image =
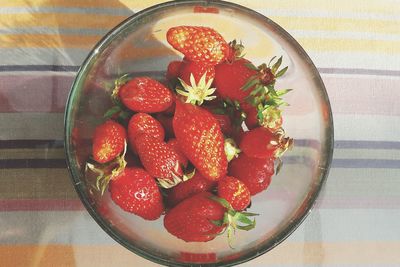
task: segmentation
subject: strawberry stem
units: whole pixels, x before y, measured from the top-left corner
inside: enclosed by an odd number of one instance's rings
[[[125,168],[127,163],[125,160],[125,156],[127,149],[127,144],[125,140],[123,153],[115,158],[114,160],[108,163],[104,164],[95,164],[87,162],[85,168],[86,174],[89,170],[97,174],[96,180],[96,184],[95,188],[103,195],[110,181],[119,175],[123,172]],[[111,166],[113,168],[110,170]]]
[[[255,219],[251,220],[249,217],[259,216],[259,214],[247,212],[240,212],[233,209],[230,203],[226,200],[222,198],[215,196],[210,196],[210,200],[211,199],[217,202],[227,209],[222,220],[210,220],[214,225],[219,226],[226,226],[224,230],[220,234],[227,232],[228,244],[230,248],[234,249],[233,243],[235,234],[237,229],[242,230],[248,231],[255,228],[256,223]]]

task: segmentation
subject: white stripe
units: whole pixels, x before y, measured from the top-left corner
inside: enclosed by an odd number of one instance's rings
[[[284,17],[309,18],[329,18],[333,19],[338,18],[344,19],[361,20],[369,20],[386,21],[395,22],[400,21],[400,17],[396,14],[379,13],[365,12],[352,12],[344,10],[336,11],[323,10],[301,9],[297,8],[291,9],[285,9],[268,8],[264,9],[257,9],[258,12],[270,18],[284,16]]]
[[[0,240],[1,244],[47,244],[51,243],[62,244],[72,244],[82,245],[95,244],[106,245],[115,243],[95,222],[85,211],[65,211],[61,212],[53,211],[34,211],[32,212],[2,212],[0,223],[2,233]],[[400,237],[398,229],[398,222],[400,219],[400,210],[382,210],[350,209],[346,210],[326,209],[322,210],[314,209],[304,223],[286,240],[289,242],[302,242],[371,241],[398,241]],[[149,222],[149,224],[154,224],[154,222]],[[379,227],[379,231],[375,230]]]
[[[398,35],[394,34],[390,34],[371,32],[365,32],[367,31],[362,32],[346,31],[334,31],[312,30],[290,30],[291,35],[296,38],[322,38],[327,40],[332,39],[336,39],[345,41],[345,39],[364,40],[390,41],[400,41],[400,30]]]
[[[396,116],[365,115],[352,114],[350,115],[334,115],[335,139],[340,140],[359,140],[382,141],[382,140],[389,141],[400,141],[400,117]],[[357,101],[356,99],[353,101]]]

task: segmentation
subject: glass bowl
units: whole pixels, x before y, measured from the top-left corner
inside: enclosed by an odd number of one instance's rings
[[[145,258],[160,264],[175,266],[203,265],[228,266],[244,262],[261,255],[276,246],[292,233],[304,219],[311,209],[327,177],[333,150],[333,126],[330,106],[326,90],[317,70],[304,50],[287,32],[274,22],[253,10],[231,3],[219,1],[176,1],[161,4],[151,7],[132,16],[110,31],[92,50],[82,65],[73,84],[67,104],[65,116],[65,145],[69,170],[76,190],[84,205],[96,222],[113,238],[128,249]],[[166,41],[165,34],[170,27],[180,25],[198,25],[213,27],[228,41],[235,39],[242,41],[246,48],[246,58],[258,65],[269,60],[273,56],[283,56],[282,66],[289,66],[288,71],[276,84],[276,88],[293,88],[284,98],[291,105],[283,108],[284,128],[288,136],[294,138],[294,148],[283,156],[284,165],[280,173],[273,177],[268,189],[252,198],[251,212],[259,213],[255,229],[247,232],[242,230],[236,234],[235,249],[229,248],[225,236],[220,236],[212,241],[204,243],[187,243],[171,235],[164,229],[162,217],[155,221],[146,221],[137,216],[124,212],[111,201],[108,191],[101,197],[92,186],[93,181],[84,176],[85,163],[91,151],[91,138],[95,127],[104,120],[103,115],[112,105],[110,98],[113,81],[123,74],[146,75],[160,80],[164,79],[168,63],[182,57]]]

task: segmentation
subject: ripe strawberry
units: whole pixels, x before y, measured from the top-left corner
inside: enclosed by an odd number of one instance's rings
[[[135,214],[147,220],[154,220],[158,219],[164,210],[161,193],[154,179],[144,170],[140,168],[133,167],[131,168],[127,168],[119,175],[110,181],[109,190],[113,201],[124,210]]]
[[[203,177],[199,172],[195,172],[194,176],[190,179],[186,181],[179,184],[168,191],[167,201],[168,205],[172,207],[187,198],[201,192],[209,191],[215,186],[215,182],[209,180]]]
[[[177,140],[174,138],[167,140],[167,145],[173,150],[175,151],[178,156],[178,161],[185,167],[187,167],[188,163],[188,159],[187,158],[182,152]]]
[[[173,101],[173,97],[171,91],[159,82],[151,78],[147,77],[136,77],[126,83],[119,88],[119,97],[123,104],[128,108],[133,111],[137,112],[152,113],[159,112],[163,111],[167,109],[172,105]]]
[[[227,98],[233,101],[243,102],[247,96],[251,93],[252,89],[243,90],[243,86],[248,82],[250,78],[258,74],[259,72],[246,66],[251,62],[243,58],[231,62],[224,62],[219,64],[215,66],[215,73],[214,84],[217,89],[217,94],[223,98]]]
[[[218,181],[218,185],[217,188],[218,192],[218,196],[228,201],[231,205],[234,210],[240,211],[245,209],[250,203],[250,191],[244,183],[238,179],[230,176],[226,176]]]
[[[173,138],[175,135],[173,129],[172,120],[173,122],[173,117],[165,114],[163,113],[157,113],[155,117],[161,124],[165,131],[167,138]]]
[[[229,175],[235,177],[240,180],[246,185],[249,190],[251,195],[254,195],[266,189],[269,185],[271,181],[271,178],[274,173],[274,162],[273,158],[268,158],[262,159],[249,157],[245,154],[241,153],[238,158],[231,161],[229,168]]]
[[[286,150],[291,147],[293,143],[293,139],[284,136],[283,130],[272,132],[271,130],[264,127],[259,127],[246,132],[245,132],[241,141],[239,145],[240,149],[249,157],[262,158],[278,158],[283,155]]]
[[[233,235],[237,229],[249,230],[255,227],[255,221],[250,220],[248,217],[258,215],[252,213],[238,212],[230,208],[229,203],[225,200],[214,196],[208,192],[201,192],[184,200],[167,212],[164,218],[164,225],[168,232],[180,239],[189,242],[206,242],[212,240],[225,229],[228,235],[229,245],[231,245]]]
[[[182,163],[179,161],[179,157],[177,153],[169,146],[163,141],[153,137],[147,134],[142,134],[134,139],[138,155],[144,167],[149,174],[157,178],[160,183],[162,187],[170,187],[175,185],[180,182],[183,175],[181,167]]]
[[[93,137],[92,154],[95,161],[99,163],[105,163],[109,162],[114,159],[123,152],[126,139],[126,132],[125,128],[116,122],[112,120],[108,120],[100,125],[96,127]]]
[[[186,83],[186,84],[191,85],[192,83],[190,79],[191,75],[193,75],[195,83],[195,85],[199,83],[202,76],[205,75],[206,79],[205,78],[206,84],[209,80],[213,80],[215,75],[215,70],[213,65],[209,65],[202,62],[196,62],[192,61],[184,60],[181,65],[178,77]]]
[[[206,178],[210,180],[217,180],[225,175],[227,170],[227,159],[224,150],[224,139],[218,122],[210,112],[200,107],[191,104],[183,103],[177,100],[176,105],[176,110],[173,121],[174,132],[182,151],[200,173]]]
[[[231,120],[229,116],[225,114],[213,114],[213,115],[217,120],[219,124],[224,135],[230,136],[231,135],[233,130]]]
[[[172,61],[168,64],[167,68],[166,77],[167,80],[171,81],[177,78],[180,72],[181,67],[182,65],[182,61]]]
[[[229,53],[229,45],[219,33],[213,29],[208,27],[194,26],[179,26],[177,27],[173,27],[169,29],[166,35],[168,43],[172,45],[175,49],[184,54],[185,57],[189,60],[197,62],[203,62],[212,65],[214,65],[226,59]]]
[[[242,110],[245,112],[246,116],[245,123],[248,129],[253,129],[259,126],[260,126],[258,120],[257,114],[258,114],[257,108],[253,106],[246,102],[243,102],[241,105]]]
[[[211,199],[212,194],[208,192],[203,192],[186,199],[170,210],[167,213],[164,218],[164,225],[168,232],[177,237],[187,242],[205,242],[214,239],[218,234],[224,230],[225,226],[218,226],[210,221],[218,221],[223,219],[225,212],[225,208],[217,202]]]
[[[136,151],[134,139],[141,134],[145,133],[150,135],[160,140],[164,140],[165,134],[164,130],[160,122],[158,121],[150,115],[145,113],[136,113],[130,118],[128,125],[128,136],[129,142],[132,147],[134,151]]]

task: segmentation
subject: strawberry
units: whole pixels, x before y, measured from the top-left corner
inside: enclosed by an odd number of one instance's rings
[[[217,188],[219,197],[223,198],[229,202],[234,210],[240,211],[245,209],[250,203],[250,192],[246,185],[241,181],[234,177],[226,176],[218,181],[218,185]]]
[[[137,112],[152,113],[159,112],[163,111],[167,109],[172,105],[173,101],[173,97],[171,91],[161,83],[151,78],[147,77],[137,77],[130,80],[126,83],[121,86],[118,90],[118,94],[121,101],[126,107],[133,111]]]
[[[155,220],[159,218],[164,210],[161,193],[154,179],[143,169],[133,167],[131,168],[127,168],[119,175],[110,181],[109,188],[112,200],[125,211],[133,213],[147,220]]]
[[[185,60],[181,64],[178,77],[182,80],[187,84],[190,85],[191,83],[190,77],[193,75],[195,83],[196,84],[198,84],[202,76],[205,75],[206,79],[205,78],[206,84],[209,80],[213,80],[215,75],[215,70],[213,65],[209,65],[202,62],[197,62]]]
[[[166,77],[167,80],[171,81],[177,78],[179,75],[182,64],[182,61],[172,61],[168,64],[167,68]]]
[[[224,230],[225,226],[218,226],[211,222],[214,221],[218,221],[223,219],[225,212],[225,208],[217,202],[211,199],[211,193],[207,192],[202,192],[184,200],[167,212],[164,218],[164,225],[168,232],[177,237],[187,242],[205,242],[213,239]]]
[[[165,135],[166,134],[168,138],[172,138],[175,136],[172,123],[173,117],[165,114],[163,113],[157,113],[155,117],[161,124],[165,131]]]
[[[251,90],[242,90],[243,86],[247,83],[250,78],[257,75],[257,71],[248,67],[249,61],[243,58],[230,62],[224,62],[215,66],[215,73],[214,84],[217,89],[217,94],[223,98],[227,98],[234,101],[244,102],[246,97],[251,93]]]
[[[184,200],[167,212],[164,218],[164,226],[169,233],[187,242],[206,242],[214,239],[217,235],[226,230],[228,234],[229,245],[231,245],[232,237],[236,229],[249,230],[255,227],[255,221],[250,220],[248,217],[257,215],[252,213],[241,213],[232,209],[226,200],[215,197],[209,192],[201,192]]]
[[[202,62],[210,65],[214,65],[226,59],[229,53],[229,45],[219,33],[213,29],[208,27],[194,26],[176,26],[178,27],[173,27],[168,30],[166,35],[168,43],[174,48],[183,54],[189,60],[197,62]]]
[[[224,138],[218,122],[210,112],[200,107],[193,105],[176,101],[176,111],[173,120],[173,126],[176,138],[177,139],[182,151],[200,173],[206,178],[210,180],[217,180],[225,175],[227,170],[227,159],[224,150]]]
[[[231,161],[229,168],[229,175],[235,177],[240,180],[246,185],[249,190],[251,195],[254,195],[266,189],[269,185],[271,181],[271,178],[274,173],[274,162],[273,158],[268,158],[262,159],[249,157],[245,154],[241,153],[238,158]]]
[[[118,123],[112,120],[108,120],[100,125],[96,127],[93,137],[92,154],[95,161],[99,163],[105,163],[109,162],[113,160],[124,151],[124,145],[126,141],[126,132],[125,128]]]
[[[258,127],[244,133],[243,137],[239,145],[240,149],[249,157],[262,158],[277,158],[281,157],[286,150],[291,147],[293,143],[293,139],[285,137],[283,130],[273,132],[269,129],[264,127]]]
[[[179,184],[168,191],[167,202],[171,208],[177,204],[187,198],[201,192],[209,191],[215,186],[215,182],[209,180],[203,177],[199,172],[195,172],[194,176],[190,179],[186,181]]]
[[[224,135],[230,136],[231,135],[233,130],[231,120],[229,116],[225,114],[213,114],[213,115],[217,120],[219,124]]]
[[[187,158],[181,151],[181,149],[179,145],[177,140],[174,138],[167,140],[167,145],[173,150],[175,151],[178,156],[178,161],[185,167],[187,167],[188,163],[188,159]]]
[[[246,115],[245,123],[248,129],[253,129],[259,126],[258,118],[257,116],[258,112],[256,107],[253,106],[246,102],[244,102],[240,105],[243,111]]]
[[[182,181],[183,173],[181,167],[182,163],[178,161],[180,160],[179,155],[169,146],[165,142],[147,134],[142,134],[134,139],[138,155],[144,167],[149,174],[157,178],[161,185],[166,188],[171,187]]]
[[[150,115],[145,113],[136,113],[130,118],[128,125],[128,136],[129,142],[132,147],[134,151],[136,151],[134,139],[141,134],[145,133],[150,135],[160,140],[164,140],[165,134],[164,130],[160,122],[159,122],[154,118]]]

